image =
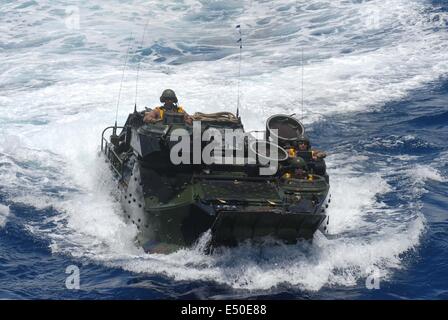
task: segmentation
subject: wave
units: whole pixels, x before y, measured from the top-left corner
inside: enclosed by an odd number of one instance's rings
[[[24,1],[0,5],[2,18],[18,25],[0,33],[1,87],[0,107],[9,110],[0,116],[0,177],[8,202],[31,206],[38,217],[27,222],[27,227],[38,237],[50,239],[52,251],[136,272],[164,274],[177,280],[214,281],[237,289],[266,290],[283,285],[313,291],[330,286],[352,286],[364,280],[370,267],[378,268],[385,279],[394,270],[402,267],[402,256],[419,245],[419,240],[425,229],[425,220],[419,210],[419,197],[427,179],[443,179],[432,167],[402,168],[389,163],[374,174],[368,173],[369,156],[357,159],[343,151],[329,159],[333,198],[330,210],[330,239],[317,234],[312,246],[302,243],[296,246],[268,245],[261,249],[248,244],[234,249],[224,249],[213,256],[204,255],[199,246],[164,256],[145,254],[133,244],[137,229],[123,222],[119,204],[111,197],[114,190],[107,167],[97,155],[101,129],[114,122],[115,109],[127,40],[134,31],[133,52],[141,53],[126,72],[118,121],[122,122],[133,107],[135,98],[139,108],[156,105],[161,91],[168,86],[174,88],[189,112],[202,111],[234,110],[236,105],[236,82],[238,50],[235,45],[235,24],[242,24],[245,43],[243,54],[241,86],[242,117],[247,130],[263,128],[263,119],[274,113],[301,113],[300,50],[304,49],[304,121],[310,126],[317,120],[339,113],[378,110],[386,102],[401,99],[410,91],[447,74],[448,66],[447,34],[426,21],[432,10],[425,1],[314,1],[298,4],[294,1],[259,2],[219,1],[206,2],[193,0],[174,4],[134,1],[118,6],[103,2],[96,6],[80,3],[80,30],[66,29],[64,21],[66,5],[55,4],[38,11],[35,4]],[[386,149],[400,157],[404,148],[416,153],[435,150],[431,144],[415,136],[390,136],[367,142],[367,151],[373,153]],[[152,17],[144,48],[139,47],[142,30],[148,16]],[[136,63],[142,61],[138,98],[134,97]],[[42,37],[41,30],[53,30],[51,36]],[[29,23],[39,24],[40,28],[30,30]],[[48,215],[48,207],[56,211],[57,215]]]
[[[412,125],[420,127],[427,127],[436,126],[441,127],[445,126],[448,122],[448,112],[442,112],[442,113],[431,115],[427,115],[419,117],[417,117],[413,119],[408,121],[409,124]]]
[[[6,224],[8,217],[10,214],[9,206],[6,206],[2,204],[0,204],[0,228],[3,228]]]

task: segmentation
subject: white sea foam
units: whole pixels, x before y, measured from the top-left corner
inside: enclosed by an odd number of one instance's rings
[[[375,198],[391,190],[379,175],[351,177],[354,169],[350,165],[345,168],[341,161],[330,165],[333,198],[329,213],[331,217],[331,235],[337,238],[327,239],[318,233],[313,244],[300,244],[296,246],[272,245],[261,248],[248,244],[238,248],[218,250],[213,256],[205,255],[200,248],[204,245],[188,249],[184,249],[168,255],[145,254],[134,246],[133,239],[136,233],[134,226],[125,225],[121,219],[118,204],[111,199],[109,195],[104,195],[101,190],[108,190],[107,184],[102,186],[99,193],[93,192],[97,187],[85,183],[86,194],[81,193],[64,201],[57,203],[56,208],[65,214],[53,221],[60,224],[56,234],[48,234],[55,244],[53,248],[55,252],[61,252],[78,257],[87,257],[114,267],[119,267],[135,272],[164,274],[178,280],[203,280],[214,281],[239,289],[262,290],[271,288],[283,283],[306,290],[317,290],[324,286],[333,285],[353,285],[365,276],[368,268],[374,266],[380,269],[385,280],[392,269],[400,267],[400,255],[418,245],[419,237],[424,228],[424,219],[418,214],[410,217],[404,212],[383,205]],[[97,172],[99,168],[89,168]],[[348,176],[343,172],[352,172]]]
[[[400,268],[400,255],[418,244],[418,239],[424,227],[424,221],[419,214],[410,216],[406,211],[389,208],[377,201],[377,197],[390,191],[388,184],[379,174],[361,174],[348,159],[356,163],[354,159],[347,158],[329,159],[329,170],[332,181],[332,202],[329,210],[331,239],[317,235],[312,246],[302,244],[295,246],[268,246],[261,250],[248,245],[233,249],[227,249],[209,256],[195,248],[182,250],[169,255],[147,255],[135,247],[134,240],[137,230],[131,225],[126,225],[121,218],[120,206],[110,194],[113,189],[112,179],[105,164],[92,156],[98,150],[95,144],[86,144],[83,152],[75,148],[68,152],[65,165],[58,167],[60,171],[53,182],[63,179],[71,181],[75,190],[58,196],[45,196],[40,190],[40,182],[26,184],[28,197],[18,197],[12,200],[27,203],[39,208],[43,201],[61,213],[57,216],[47,219],[57,226],[48,228],[34,225],[36,234],[43,234],[51,240],[53,251],[80,257],[87,257],[110,266],[119,267],[135,272],[164,274],[178,280],[205,280],[214,281],[241,289],[265,290],[283,283],[306,290],[316,290],[329,285],[352,285],[366,276],[366,267],[377,266],[385,277],[393,268]],[[70,147],[70,139],[62,140],[66,148]],[[60,141],[54,134],[54,141]],[[42,177],[48,174],[43,170]],[[49,138],[52,132],[47,132]]]
[[[49,228],[45,225],[33,225],[31,230],[52,240],[52,251],[79,257],[89,258],[113,267],[119,267],[135,272],[164,274],[178,280],[204,280],[215,281],[240,289],[263,290],[285,283],[291,286],[308,290],[316,290],[329,285],[352,285],[366,277],[366,268],[376,266],[385,277],[395,268],[400,268],[400,255],[416,246],[424,226],[424,220],[420,215],[389,207],[378,201],[378,197],[392,191],[381,173],[369,174],[362,173],[362,163],[369,159],[364,156],[356,157],[342,153],[329,157],[328,163],[332,189],[332,202],[329,210],[331,239],[326,239],[318,234],[312,246],[301,244],[294,246],[268,246],[262,249],[247,245],[233,249],[227,249],[209,256],[197,248],[185,249],[169,255],[146,255],[134,245],[134,238],[137,231],[134,226],[125,224],[121,218],[120,206],[111,195],[114,188],[111,176],[106,164],[97,157],[98,144],[88,138],[99,134],[101,127],[95,123],[96,115],[80,115],[77,120],[56,122],[47,126],[40,136],[34,135],[27,140],[29,144],[53,151],[37,151],[20,146],[13,157],[17,163],[12,171],[3,171],[2,177],[17,179],[8,182],[13,189],[22,187],[23,193],[11,194],[11,200],[29,204],[41,209],[50,205],[61,214],[44,220],[58,226]],[[61,193],[49,194],[41,189],[45,181],[50,188],[74,188]]]
[[[304,48],[305,122],[310,123],[329,114],[374,109],[389,101],[401,98],[411,91],[448,73],[447,32],[434,30],[427,23],[426,2],[400,0],[359,2],[337,1],[298,1],[286,1],[264,2],[214,1],[208,2],[189,0],[182,3],[168,4],[135,1],[117,6],[99,0],[96,10],[80,3],[81,30],[66,30],[64,23],[65,5],[48,3],[48,8],[39,10],[32,4],[18,9],[16,2],[1,5],[1,18],[15,23],[15,28],[0,26],[1,87],[0,108],[9,111],[0,113],[0,179],[9,201],[24,203],[43,210],[51,207],[60,213],[29,226],[35,232],[51,239],[53,251],[87,258],[135,272],[160,273],[181,280],[209,280],[244,289],[268,289],[283,283],[309,290],[316,290],[328,285],[352,285],[364,277],[368,267],[377,266],[385,277],[395,268],[400,268],[400,255],[418,245],[425,223],[418,209],[418,195],[424,186],[407,181],[409,206],[390,208],[379,199],[394,191],[389,184],[390,175],[387,171],[374,174],[363,174],[363,162],[369,160],[342,153],[328,159],[333,197],[330,208],[330,239],[317,234],[313,245],[268,246],[260,250],[249,245],[224,250],[211,256],[205,255],[197,248],[185,249],[169,255],[146,255],[134,245],[135,228],[122,222],[119,204],[110,196],[114,188],[106,166],[97,156],[101,130],[113,123],[127,37],[134,31],[135,43],[139,43],[147,16],[151,15],[145,47],[156,44],[165,48],[153,47],[141,66],[138,107],[157,105],[160,92],[167,87],[174,88],[188,111],[214,112],[220,110],[234,110],[236,105],[237,50],[235,25],[242,23],[244,44],[241,86],[242,116],[246,129],[263,129],[263,120],[274,112],[300,113],[300,48]],[[131,60],[123,85],[119,122],[124,121],[134,104],[136,62]],[[421,183],[428,180],[444,181],[444,176],[430,167],[421,166],[413,169],[405,168],[398,174],[414,174]],[[197,54],[181,45],[193,48],[202,47],[212,52]],[[162,57],[179,65],[157,64],[154,59]],[[380,19],[372,25],[368,20],[375,11]],[[165,53],[170,48],[182,53]],[[171,18],[168,23],[165,18],[168,11]]]
[[[10,211],[9,207],[4,205],[0,204],[0,227],[3,228],[6,224],[9,214],[10,216]]]
[[[439,182],[446,182],[446,178],[436,169],[428,165],[416,165],[416,166],[410,169],[409,168],[408,174],[412,176],[416,179],[417,182],[423,183],[428,180],[431,180]]]

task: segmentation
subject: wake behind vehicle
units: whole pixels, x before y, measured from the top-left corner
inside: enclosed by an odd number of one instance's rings
[[[175,112],[166,112],[161,120],[152,124],[143,122],[145,112],[133,110],[123,127],[112,126],[105,129],[102,134],[101,149],[110,165],[117,183],[118,197],[122,205],[125,221],[135,224],[138,230],[137,242],[148,252],[168,252],[193,244],[208,230],[211,234],[210,248],[221,246],[235,246],[247,240],[255,241],[270,237],[292,244],[302,239],[311,239],[318,228],[325,233],[327,229],[328,219],[326,209],[330,201],[328,177],[323,157],[316,157],[311,149],[300,150],[298,146],[304,138],[304,127],[297,119],[286,115],[275,115],[268,119],[263,140],[245,132],[240,117],[226,112],[211,114],[194,114],[192,125],[186,123],[183,116]],[[230,143],[225,138],[227,132],[238,132],[242,139],[233,138]],[[109,140],[104,135],[112,130]],[[209,159],[203,157],[209,151]]]

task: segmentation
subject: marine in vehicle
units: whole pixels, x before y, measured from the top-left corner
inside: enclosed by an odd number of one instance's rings
[[[325,233],[329,222],[326,210],[330,201],[329,182],[324,159],[326,155],[312,150],[303,126],[295,117],[286,115],[273,115],[267,121],[263,140],[245,131],[240,117],[228,112],[208,114],[197,113],[190,117],[179,105],[174,92],[165,91],[160,100],[165,105],[156,109],[130,113],[123,127],[114,126],[108,127],[102,133],[101,149],[110,165],[117,183],[117,196],[123,207],[124,220],[137,226],[138,231],[137,242],[148,252],[169,252],[181,247],[191,246],[207,231],[211,233],[210,248],[221,246],[234,246],[247,240],[256,241],[271,237],[292,245],[302,239],[311,239],[318,229]]]

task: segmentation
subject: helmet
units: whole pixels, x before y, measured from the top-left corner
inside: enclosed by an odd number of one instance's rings
[[[178,102],[178,100],[174,91],[170,89],[165,89],[167,90],[164,90],[160,98],[160,102],[163,103],[165,103],[167,99],[171,100],[176,103]]]
[[[310,141],[307,136],[303,135],[301,135],[297,140],[297,145],[304,144],[308,147],[306,148],[310,148]]]
[[[296,157],[294,158],[290,158],[289,163],[290,161],[290,167],[298,169],[306,169],[307,167],[307,165],[304,159],[300,157]]]
[[[310,144],[310,141],[308,137],[306,136],[308,135],[303,134],[299,136],[297,140],[300,144],[300,142],[305,142],[306,144]]]

